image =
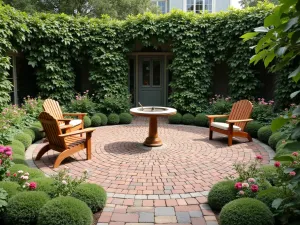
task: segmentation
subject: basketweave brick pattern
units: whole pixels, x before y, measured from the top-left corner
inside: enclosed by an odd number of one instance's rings
[[[213,184],[229,176],[234,176],[233,164],[239,162],[247,163],[253,160],[258,153],[264,157],[263,163],[270,163],[269,153],[257,142],[250,143],[243,139],[235,139],[233,146],[228,147],[226,137],[216,133],[212,141],[208,141],[208,129],[194,126],[174,125],[169,125],[165,119],[159,119],[159,135],[165,145],[155,148],[146,147],[141,144],[148,135],[148,123],[146,118],[135,118],[131,125],[99,127],[93,134],[92,141],[92,160],[85,160],[85,152],[81,151],[68,159],[57,169],[53,169],[53,163],[58,154],[51,150],[39,161],[35,161],[36,166],[47,174],[53,173],[67,165],[70,169],[72,176],[79,176],[87,168],[90,172],[89,182],[97,183],[105,188],[108,194],[108,201],[99,219],[98,225],[131,225],[172,224],[182,225],[186,224],[199,225],[218,225],[214,214],[206,203],[208,192]],[[40,145],[33,151],[32,158],[36,156],[40,147]]]

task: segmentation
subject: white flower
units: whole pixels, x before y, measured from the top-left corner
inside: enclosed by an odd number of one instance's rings
[[[24,185],[28,187],[29,187],[30,183],[26,182],[25,183]]]
[[[62,180],[62,184],[67,185],[67,181],[66,180]]]
[[[22,175],[20,178],[24,180],[28,180],[30,178],[28,176]]]
[[[23,174],[26,176],[29,176],[29,173],[27,172]]]
[[[69,167],[67,166],[64,167],[65,170],[69,170]]]
[[[18,173],[20,173],[20,174],[25,172],[22,171],[24,170],[19,170]]]
[[[242,187],[244,188],[248,188],[249,186],[249,184],[247,183],[242,183]]]

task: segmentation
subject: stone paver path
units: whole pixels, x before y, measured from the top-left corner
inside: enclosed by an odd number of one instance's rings
[[[242,139],[236,140],[232,147],[228,147],[226,137],[215,133],[213,142],[208,140],[208,129],[194,126],[170,125],[163,119],[159,120],[159,135],[164,143],[163,147],[153,148],[146,147],[141,144],[147,136],[148,128],[147,119],[135,119],[134,124],[119,126],[107,126],[98,128],[93,134],[92,143],[92,160],[85,161],[85,152],[81,151],[65,161],[61,166],[67,165],[74,176],[78,176],[87,168],[90,172],[89,181],[103,186],[108,193],[108,200],[97,225],[151,225],[155,224],[198,225],[218,225],[214,214],[206,203],[208,192],[212,185],[230,175],[235,175],[232,167],[234,163],[241,162],[247,163],[254,159],[256,154],[261,154],[264,158],[264,163],[269,163],[269,154],[260,144],[253,142],[249,143]],[[57,155],[56,152],[51,151],[39,161],[35,161],[36,166],[48,174],[54,173],[52,166]],[[32,157],[36,157],[39,147],[34,150]]]

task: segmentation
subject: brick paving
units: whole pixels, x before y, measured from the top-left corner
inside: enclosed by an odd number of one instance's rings
[[[141,144],[147,136],[148,128],[147,120],[136,118],[131,125],[99,127],[93,134],[92,141],[92,160],[86,161],[84,150],[65,160],[60,167],[69,166],[72,176],[79,176],[87,168],[90,172],[89,182],[97,183],[105,188],[108,196],[107,203],[98,221],[98,225],[152,225],[156,224],[175,225],[217,225],[216,217],[207,203],[207,195],[212,185],[228,176],[236,174],[232,168],[233,164],[239,162],[251,162],[257,153],[264,156],[264,163],[269,163],[270,158],[267,150],[258,143],[254,142],[250,143],[243,139],[236,139],[233,146],[228,147],[226,137],[215,133],[213,142],[208,140],[208,129],[194,126],[168,125],[165,119],[160,119],[158,133],[164,144],[162,147],[154,148],[145,147]],[[39,161],[34,161],[37,167],[47,174],[51,174],[58,170],[52,168],[57,152],[50,151]],[[40,146],[39,144],[30,157],[35,158]]]

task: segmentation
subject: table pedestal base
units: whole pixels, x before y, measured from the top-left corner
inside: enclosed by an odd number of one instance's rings
[[[163,145],[162,141],[161,140],[158,136],[157,125],[157,117],[155,116],[153,116],[149,118],[149,136],[148,136],[143,144],[146,146],[153,147],[158,147]]]

